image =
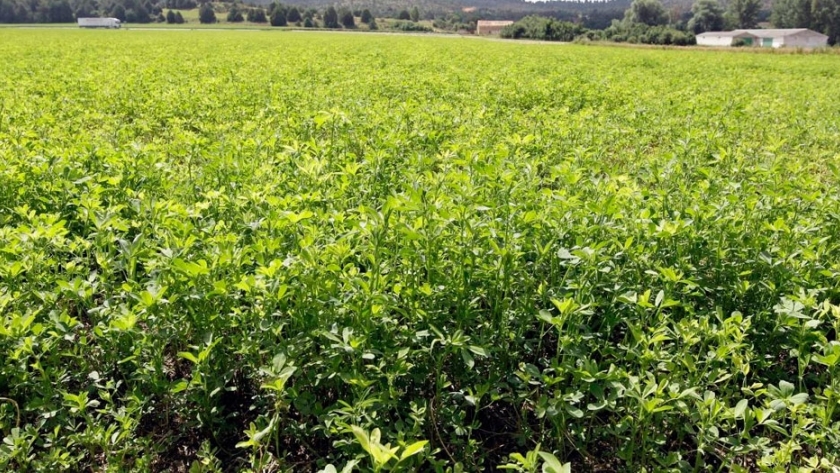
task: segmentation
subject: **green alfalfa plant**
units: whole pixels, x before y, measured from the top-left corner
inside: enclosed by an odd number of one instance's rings
[[[840,369],[840,342],[833,340],[824,340],[821,344],[821,353],[813,355],[812,359],[816,363],[825,367],[827,371],[821,392],[815,394],[818,399],[827,401],[824,409],[819,414],[824,424],[833,418],[838,405],[831,400],[840,399]],[[840,329],[840,305],[834,305],[825,300],[818,312],[819,317],[827,319],[837,334]]]
[[[406,445],[399,445],[392,447],[390,443],[381,444],[381,433],[380,429],[376,428],[369,432],[355,425],[349,428],[361,448],[366,452],[371,463],[372,469],[375,473],[383,471],[399,471],[404,468],[408,468],[407,464],[411,458],[424,452],[428,441],[424,440],[417,441]]]
[[[529,451],[524,455],[517,453],[511,453],[509,463],[498,466],[499,469],[510,470],[522,473],[537,473],[538,471],[544,473],[572,473],[571,463],[561,463],[554,454],[541,450],[540,446],[538,443],[535,448]]]
[[[359,462],[358,460],[349,460],[340,471],[340,473],[352,473],[353,470]],[[339,470],[332,464],[327,464],[324,468],[318,471],[318,473],[339,473]]]
[[[274,397],[274,404],[269,414],[260,418],[268,420],[267,424],[258,427],[255,422],[251,422],[249,428],[245,432],[247,439],[236,444],[237,448],[247,449],[251,450],[253,464],[257,472],[281,454],[280,437],[280,425],[283,414],[288,406],[284,398],[287,382],[298,368],[291,364],[287,364],[287,356],[283,353],[279,353],[273,357],[271,365],[261,369],[261,374],[267,378],[266,382],[260,387]],[[268,449],[269,445],[274,447],[274,455]]]
[[[9,434],[5,436],[0,444],[0,466],[11,468],[25,468],[31,465],[36,449],[36,443],[38,439],[38,430],[33,426],[29,426],[25,428],[16,427],[9,430]]]
[[[428,330],[424,330],[417,333],[425,338],[430,335],[431,341],[424,350],[428,355],[430,364],[434,365],[434,395],[429,404],[428,410],[434,438],[448,456],[452,456],[446,444],[445,436],[448,429],[453,428],[461,436],[469,438],[474,430],[480,426],[475,421],[467,423],[462,409],[446,402],[447,398],[447,388],[452,385],[447,378],[445,366],[452,363],[458,363],[466,373],[474,375],[478,373],[476,366],[476,358],[487,359],[491,356],[490,350],[479,345],[471,343],[472,339],[460,329],[456,329],[450,333],[444,331],[431,324]],[[474,403],[479,399],[469,395],[463,399],[468,403]],[[474,376],[464,377],[477,382],[478,378]],[[449,419],[448,423],[443,421]]]
[[[583,317],[592,314],[588,304],[580,304],[572,298],[568,297],[563,299],[551,299],[551,303],[557,311],[557,315],[552,315],[551,311],[541,310],[537,315],[537,319],[553,327],[556,331],[556,337],[557,339],[555,356],[559,357],[563,354],[567,347],[577,343],[579,335],[583,328]]]
[[[194,351],[184,351],[176,353],[178,358],[188,361],[191,365],[191,375],[189,380],[183,379],[173,384],[170,389],[171,395],[185,392],[197,407],[196,419],[200,425],[211,426],[220,421],[220,414],[216,404],[219,397],[223,391],[231,389],[225,382],[223,375],[213,366],[214,352],[224,339],[209,333],[204,336],[203,344],[191,347]]]
[[[0,403],[6,403],[10,404],[14,407],[15,413],[15,428],[20,428],[21,416],[19,404],[13,399],[5,397],[0,397]]]
[[[204,441],[200,446],[196,456],[198,457],[190,466],[189,473],[221,473],[223,470],[222,463],[217,456],[217,450],[211,446],[210,442]]]

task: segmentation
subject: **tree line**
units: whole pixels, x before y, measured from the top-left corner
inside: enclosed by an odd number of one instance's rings
[[[199,23],[217,23],[220,14],[224,14],[227,22],[240,22],[267,23],[273,26],[293,26],[335,28],[357,28],[357,18],[371,30],[379,29],[371,9],[354,9],[330,6],[322,10],[300,7],[273,2],[266,7],[258,6],[248,6],[240,2],[224,3],[197,2],[192,0],[0,0],[0,23],[70,23],[84,17],[112,17],[128,23],[143,23],[162,22],[177,24],[186,22],[180,10],[199,8]],[[417,6],[399,12],[396,17],[401,20],[393,25],[398,29],[411,30],[426,28],[407,24],[419,22],[421,16]]]
[[[163,22],[169,20],[168,15],[164,15],[164,9],[194,9],[198,4],[193,0],[165,0],[161,1],[143,0],[0,0],[0,23],[67,23],[74,22],[77,18],[94,17],[114,17],[126,22],[139,23]],[[173,13],[173,23],[179,14]]]
[[[0,23],[70,23],[81,17],[114,17],[128,23],[148,23],[155,22],[182,23],[186,21],[178,10],[190,10],[200,8],[200,18],[207,22],[216,22],[221,17],[231,22],[248,21],[259,23],[269,22],[273,15],[276,26],[283,26],[283,11],[292,18],[285,18],[287,24],[341,28],[351,24],[348,10],[357,19],[375,29],[376,25],[375,17],[400,20],[390,24],[390,28],[406,30],[430,30],[418,23],[422,20],[433,20],[435,28],[453,31],[474,29],[477,19],[494,19],[521,18],[527,13],[517,10],[496,10],[484,8],[467,12],[456,9],[446,11],[424,7],[422,13],[419,7],[396,3],[378,6],[374,12],[372,8],[333,6],[338,20],[328,8],[303,7],[304,0],[296,1],[296,7],[271,4],[267,6],[245,5],[239,1],[212,3],[189,0],[0,0]],[[569,3],[569,8],[545,10],[544,14],[560,18],[582,22],[587,28],[608,26],[611,19],[616,16],[616,6],[623,5],[625,0],[613,0],[603,8],[595,8],[584,13],[574,11],[578,3]],[[544,5],[533,4],[533,11],[544,11]],[[327,24],[320,20],[327,14]],[[300,15],[301,19],[296,19],[296,14]]]
[[[300,8],[296,6],[272,2],[267,8],[257,7],[246,7],[241,4],[235,3],[227,9],[226,22],[238,22],[247,21],[255,23],[267,23],[274,27],[295,26],[309,28],[317,27],[330,28],[344,28],[351,29],[357,27],[356,18],[358,17],[361,23],[367,25],[368,29],[374,30],[378,29],[375,18],[369,9],[359,10],[351,10],[347,8],[337,8],[330,6],[322,11],[312,8]],[[204,2],[199,9],[199,22],[209,24],[218,22],[217,13],[212,4]]]

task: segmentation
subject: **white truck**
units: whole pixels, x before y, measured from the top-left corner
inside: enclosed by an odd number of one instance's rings
[[[115,18],[78,18],[78,26],[82,28],[121,28],[121,23],[119,19]]]

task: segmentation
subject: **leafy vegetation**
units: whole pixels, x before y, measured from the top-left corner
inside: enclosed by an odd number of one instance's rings
[[[681,25],[669,25],[668,14],[659,0],[635,0],[625,13],[623,21],[613,20],[610,26],[603,30],[587,30],[578,23],[556,20],[535,15],[526,17],[504,28],[501,37],[516,39],[523,38],[548,41],[603,40],[622,42],[669,45],[693,45],[695,41],[693,34],[674,28]]]
[[[729,5],[729,9],[728,13],[729,19],[729,25],[733,28],[755,28],[758,24],[761,5],[761,0],[732,0]]]
[[[297,7],[291,6],[286,16],[287,22],[295,24],[301,21],[302,19],[300,12]]]
[[[595,32],[590,39],[605,39],[616,42],[623,42],[647,44],[668,45],[675,45],[682,46],[695,44],[695,38],[691,33],[675,29],[664,25],[650,26],[644,24],[620,22],[615,22],[613,25],[602,32]]]
[[[205,24],[212,24],[217,22],[217,20],[214,9],[210,3],[204,3],[199,9],[199,19],[200,23]],[[228,21],[232,21],[229,16]],[[241,21],[241,13],[240,17],[239,21]]]
[[[709,31],[722,31],[725,27],[725,14],[723,9],[717,0],[699,0],[692,6],[692,16],[687,25],[687,29],[697,34]]]
[[[173,12],[173,10],[168,10],[166,16],[166,22],[169,24],[183,24],[185,21],[180,11]]]
[[[578,36],[584,33],[585,29],[575,23],[560,21],[548,18],[537,16],[529,16],[504,28],[501,33],[501,37],[514,39],[525,38],[538,40],[557,41],[572,41]]]
[[[629,8],[625,12],[624,22],[630,24],[637,24],[649,26],[663,26],[669,24],[670,20],[668,14],[660,0],[634,0]]]
[[[394,21],[388,22],[390,29],[398,31],[409,32],[429,32],[433,31],[431,28],[425,25],[408,20],[398,20]]]
[[[288,12],[285,6],[278,4],[271,11],[269,15],[269,21],[271,26],[278,27],[283,26],[287,26],[288,22],[287,20]]]
[[[339,28],[338,18],[338,14],[334,7],[330,6],[326,10],[323,16],[323,23],[326,28]]]
[[[610,26],[602,32],[598,32],[596,38],[602,38],[617,42],[623,42],[668,45],[687,45],[694,44],[695,40],[693,34],[679,29],[685,26],[672,21],[668,13],[660,0],[634,0],[626,12],[622,21],[614,20]]]
[[[348,10],[343,10],[339,12],[340,20],[342,26],[347,29],[351,29],[355,28],[355,19],[352,11]]]
[[[0,49],[0,284],[0,471],[491,471],[499,467],[515,471],[831,471],[840,446],[840,194],[840,100],[836,62],[830,55],[764,55],[523,44],[377,35],[277,34],[7,30]]]
[[[234,6],[229,9],[227,16],[227,21],[233,23],[243,22],[246,19],[239,7]]]

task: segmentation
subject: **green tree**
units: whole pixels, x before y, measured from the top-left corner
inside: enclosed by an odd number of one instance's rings
[[[577,24],[536,15],[530,15],[504,28],[501,33],[501,37],[517,39],[522,38],[549,41],[572,41],[579,35],[584,33],[585,29],[581,26]]]
[[[409,12],[406,10],[401,10],[398,15],[398,19],[401,20],[410,20],[411,17]]]
[[[95,16],[97,8],[88,0],[84,0],[76,5],[76,8],[74,14],[75,18],[83,18]]]
[[[669,21],[667,12],[662,4],[659,0],[634,0],[629,8],[625,13],[624,22],[629,25],[638,24],[643,24],[649,26],[667,25]]]
[[[371,18],[370,22],[368,24],[369,29],[372,30],[378,30],[378,26],[376,22],[375,18]]]
[[[145,7],[141,6],[136,9],[136,17],[135,21],[138,23],[150,23],[152,20],[148,10]]]
[[[287,21],[286,17],[287,13],[286,9],[281,4],[277,4],[272,10],[269,19],[271,26],[278,27],[287,26]]]
[[[176,19],[175,14],[172,10],[168,10],[167,14],[166,15],[166,22],[169,24],[174,24],[176,23]]]
[[[414,22],[420,21],[419,20],[420,14],[419,10],[417,6],[413,6],[410,11],[410,20]]]
[[[327,28],[338,28],[339,26],[338,18],[338,14],[336,10],[333,6],[329,6],[326,10],[323,17],[324,26]]]
[[[304,29],[305,28],[311,28],[315,26],[312,18],[310,17],[306,17],[303,22]]]
[[[200,23],[205,24],[212,24],[217,22],[216,16],[212,6],[208,3],[203,3],[199,10],[199,19]]]
[[[117,4],[112,8],[110,16],[117,19],[121,21],[126,21],[126,11],[124,6],[120,4]]]
[[[364,9],[361,14],[361,22],[365,24],[369,24],[373,18],[373,17],[369,9]]]
[[[687,27],[696,34],[698,34],[709,31],[719,31],[723,29],[725,25],[724,10],[716,0],[698,0],[692,7],[692,17],[689,21]]]
[[[286,18],[289,23],[297,23],[301,21],[301,17],[300,12],[296,7],[293,6],[288,10]]]
[[[771,17],[771,23],[778,28],[812,28],[812,4],[817,2],[810,0],[776,0],[773,4],[773,9]]]
[[[341,23],[345,28],[355,28],[355,20],[352,11],[348,10],[342,10],[340,15]]]
[[[181,24],[185,23],[185,21],[180,11],[177,11],[175,14],[175,23],[177,24]]]
[[[819,31],[825,34],[829,37],[828,41],[831,46],[840,43],[840,0],[813,0],[812,9],[812,29]]]
[[[758,22],[758,16],[761,6],[760,0],[733,0],[730,4],[728,13],[729,21],[734,28],[744,29],[745,28],[753,28],[757,26]]]
[[[47,6],[48,12],[48,22],[53,23],[69,23],[74,21],[73,11],[68,1],[66,0],[51,0]]]
[[[226,18],[228,22],[241,22],[245,20],[240,9],[234,4],[229,10]]]
[[[252,10],[254,13],[251,21],[255,23],[266,23],[268,20],[266,15],[266,11],[262,8],[257,8]]]

